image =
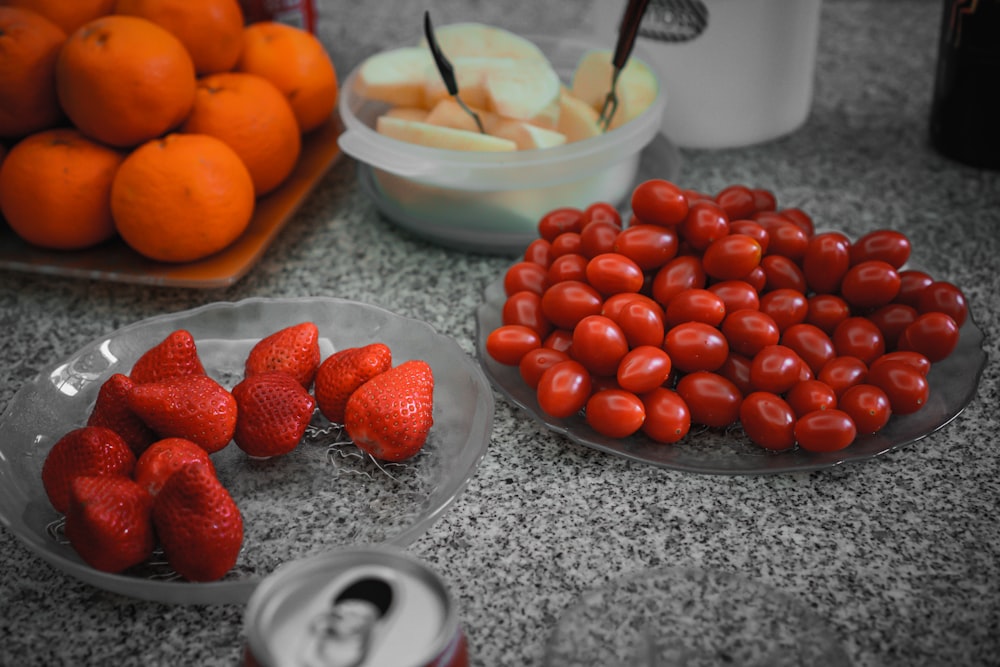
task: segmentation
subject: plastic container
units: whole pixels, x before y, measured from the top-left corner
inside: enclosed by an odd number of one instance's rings
[[[680,148],[715,149],[739,147],[771,140],[791,133],[804,123],[811,109],[821,0],[651,0],[643,19],[636,44],[644,50],[658,68],[665,88],[670,92],[670,106],[661,124],[664,134]],[[614,38],[625,3],[593,0],[586,21],[587,29],[603,42]]]
[[[368,191],[381,213],[393,222],[426,239],[455,248],[493,254],[512,254],[522,251],[536,236],[539,217],[560,206],[584,207],[601,200],[618,206],[637,184],[641,153],[658,135],[667,99],[663,85],[652,105],[638,117],[601,136],[552,148],[501,153],[444,150],[407,143],[378,134],[373,128],[376,118],[388,108],[385,104],[361,98],[353,92],[357,71],[350,73],[343,86],[338,108],[346,129],[338,141],[343,152],[359,161],[359,182]],[[581,57],[591,49],[613,47],[614,40],[604,43],[578,39],[528,37],[541,48],[564,83],[568,83]],[[669,165],[659,177],[676,177],[674,148],[660,141],[656,163]],[[650,62],[638,49],[632,56]]]

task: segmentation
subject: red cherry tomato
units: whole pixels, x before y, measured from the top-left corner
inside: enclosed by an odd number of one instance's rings
[[[542,347],[568,353],[572,343],[572,331],[564,329],[556,329],[543,340]]]
[[[749,394],[742,401],[739,413],[740,421],[746,434],[752,442],[766,449],[777,451],[787,450],[794,446],[795,440],[794,430],[796,416],[789,404],[781,397],[771,392],[757,391]]]
[[[889,303],[895,298],[899,291],[901,282],[898,274],[894,267],[882,260],[868,260],[856,264],[850,268],[844,276],[840,288],[840,294],[850,305],[861,309],[876,308]]]
[[[914,413],[920,409],[928,400],[930,388],[927,378],[910,364],[902,361],[890,361],[880,364],[876,364],[874,369],[868,373],[866,382],[883,390],[888,397],[892,413],[902,415]]]
[[[631,207],[636,217],[644,223],[668,226],[680,224],[684,220],[689,208],[688,201],[680,188],[671,182],[661,179],[651,179],[639,184],[633,191],[631,199]]]
[[[759,293],[763,291],[766,286],[767,274],[762,266],[758,266],[746,276],[743,280],[749,284]]]
[[[799,382],[792,387],[786,394],[785,398],[797,416],[802,416],[810,411],[836,408],[838,399],[836,394],[830,386],[819,380],[813,379]]]
[[[828,385],[839,398],[848,387],[865,382],[868,372],[868,367],[864,362],[856,357],[848,356],[839,356],[829,361],[815,378]]]
[[[582,254],[582,238],[579,232],[563,232],[551,241],[551,250],[553,258],[568,254]]]
[[[486,350],[493,359],[502,364],[516,366],[527,352],[541,346],[541,339],[538,332],[524,325],[503,325],[494,329],[486,338]]]
[[[815,325],[800,323],[787,327],[781,335],[781,343],[795,352],[803,362],[807,364],[814,375],[819,373],[823,366],[837,355],[831,337]]]
[[[608,220],[597,220],[586,224],[580,233],[581,241],[581,254],[588,258],[592,258],[603,253],[608,253],[612,251],[617,237],[621,230],[620,226]]]
[[[848,414],[838,409],[826,409],[808,413],[798,418],[795,425],[794,432],[797,442],[802,449],[814,452],[827,452],[838,451],[846,448],[855,440],[857,433],[856,427]]]
[[[885,342],[881,330],[872,322],[866,318],[858,316],[853,316],[845,320],[838,325],[831,337],[836,351],[839,356],[852,356],[861,360],[867,365],[871,363],[885,352]]]
[[[533,291],[522,291],[513,294],[504,301],[501,314],[502,324],[507,325],[516,324],[528,327],[536,331],[542,339],[550,333],[553,327],[542,311],[542,297]]]
[[[651,271],[659,268],[675,257],[678,249],[678,236],[675,228],[651,224],[638,224],[622,230],[615,239],[613,250],[629,258],[645,271]]]
[[[662,320],[662,307],[654,300],[650,297],[640,293],[631,293],[625,292],[609,296],[603,303],[601,314],[616,319],[618,315],[625,305],[634,301],[641,301],[660,313]]]
[[[724,428],[738,420],[742,395],[736,386],[729,380],[715,373],[704,371],[696,371],[680,377],[675,390],[688,406],[692,423],[700,424],[714,428]]]
[[[790,288],[781,288],[765,293],[760,300],[760,310],[771,317],[782,332],[793,325],[803,323],[808,313],[808,300],[801,291]]]
[[[810,237],[814,235],[814,223],[811,217],[800,208],[791,207],[778,210],[777,213],[783,216],[801,228]]]
[[[541,238],[536,238],[526,248],[523,259],[526,261],[537,264],[545,268],[549,266],[552,260],[552,253],[551,244],[548,240]]]
[[[783,345],[776,344],[766,346],[762,349],[752,358],[750,370],[750,384],[757,390],[781,394],[791,389],[800,379],[802,361],[794,351]]]
[[[731,350],[751,358],[766,346],[777,344],[780,339],[780,332],[777,325],[771,316],[758,310],[743,309],[729,314],[722,323],[721,330],[727,341]]]
[[[687,215],[678,230],[680,235],[694,248],[698,250],[705,250],[713,241],[729,234],[728,219],[724,210],[717,204],[711,201],[699,200],[690,205]]]
[[[664,322],[667,328],[689,321],[698,321],[714,326],[718,326],[724,318],[726,313],[724,303],[721,298],[709,290],[701,288],[690,288],[680,292],[673,297],[667,306],[665,313]]]
[[[685,289],[692,288],[704,288],[706,284],[706,275],[699,259],[693,256],[686,255],[676,257],[663,266],[654,277],[651,288],[653,298],[660,304],[665,307],[675,295]]]
[[[730,220],[749,217],[756,211],[756,201],[752,190],[744,185],[734,184],[726,187],[718,193],[715,198],[716,203],[723,209]]]
[[[571,207],[561,207],[553,210],[543,215],[538,224],[538,233],[541,238],[550,242],[564,232],[578,232],[582,229],[583,221],[583,210]]]
[[[583,216],[583,230],[589,223],[596,222],[609,222],[621,230],[622,222],[621,215],[613,205],[607,202],[595,202],[584,209]]]
[[[642,394],[652,390],[664,384],[670,375],[672,364],[670,357],[662,348],[650,345],[640,345],[630,350],[622,359],[617,369],[616,378],[619,385],[622,389],[638,394]]]
[[[630,436],[639,430],[645,421],[645,407],[640,398],[631,392],[620,389],[608,389],[594,393],[587,401],[585,411],[585,419],[588,425],[602,435],[613,438],[624,438]]]
[[[851,315],[850,306],[840,296],[832,294],[814,294],[808,298],[808,308],[805,322],[816,326],[830,336],[840,323]]]
[[[564,418],[574,415],[584,407],[591,394],[592,382],[589,372],[577,361],[567,360],[555,364],[543,372],[537,386],[536,395],[539,406],[547,415],[557,418]]]
[[[756,212],[767,211],[774,211],[777,206],[776,196],[770,190],[759,188],[753,188],[751,191],[754,197]]]
[[[887,349],[893,349],[904,330],[917,318],[918,314],[916,309],[905,304],[897,303],[889,303],[879,308],[867,316],[870,321],[877,326],[882,333]]]
[[[731,351],[725,362],[716,372],[727,379],[735,385],[743,396],[752,392],[754,388],[751,383],[750,378],[751,359],[736,352]]]
[[[848,388],[839,400],[839,408],[850,416],[860,434],[869,434],[878,432],[887,424],[892,413],[889,398],[883,390],[873,385],[864,383]]]
[[[886,262],[896,269],[904,265],[909,258],[911,250],[910,240],[903,234],[895,230],[883,229],[870,232],[857,239],[852,245],[850,253],[852,265],[871,260],[878,260]]]
[[[643,285],[644,276],[640,267],[630,259],[618,253],[608,252],[593,257],[588,263],[586,269],[587,282],[599,292],[605,296],[623,292],[639,292]]]
[[[682,398],[674,391],[663,387],[659,387],[642,395],[646,418],[641,430],[646,435],[656,442],[669,444],[678,442],[686,436],[690,429],[691,419],[689,408]]]
[[[906,270],[899,273],[901,283],[899,292],[894,300],[898,303],[902,303],[917,308],[919,307],[919,301],[922,294],[923,290],[934,282],[933,278],[928,274],[924,272],[915,270]]]
[[[603,376],[615,375],[620,362],[628,351],[628,343],[620,327],[609,318],[601,315],[591,315],[581,319],[573,329],[573,341],[569,352],[571,357],[578,361],[594,375]]]
[[[935,281],[924,288],[921,293],[916,307],[919,313],[940,312],[951,317],[960,328],[968,317],[968,307],[965,295],[960,288],[949,282],[943,281]]]
[[[957,346],[960,336],[959,327],[953,318],[941,312],[928,312],[920,315],[904,330],[900,338],[899,345],[900,349],[917,352],[928,358],[932,363],[943,360],[951,354]]]
[[[804,294],[807,289],[806,280],[802,271],[795,261],[784,256],[771,254],[762,258],[760,265],[765,275],[765,290],[770,291],[781,289],[791,289]]]
[[[756,221],[749,219],[738,219],[730,221],[730,234],[741,234],[752,237],[760,246],[762,255],[767,254],[767,250],[769,245],[769,235],[766,229]]]
[[[761,263],[762,252],[760,244],[752,237],[742,234],[729,234],[714,241],[706,248],[702,259],[703,267],[707,275],[718,280],[733,280],[742,279]]]
[[[729,347],[725,337],[716,327],[699,322],[686,322],[671,328],[665,336],[663,347],[671,358],[674,367],[683,372],[689,373],[695,371],[714,371],[721,367],[729,353]]]
[[[810,240],[802,259],[802,270],[809,288],[816,293],[833,293],[839,290],[841,281],[850,267],[850,241],[844,234],[837,232],[827,232],[815,235]]]
[[[526,384],[532,389],[536,389],[540,379],[545,370],[556,364],[571,359],[566,353],[561,351],[544,347],[540,347],[528,351],[521,359],[519,366],[519,374]]]
[[[622,330],[630,347],[635,347],[646,345],[660,347],[664,341],[665,331],[662,310],[655,302],[649,303],[648,300],[636,299],[624,305],[613,317],[609,316]]]
[[[767,254],[772,255],[780,255],[797,262],[802,259],[810,242],[809,238],[801,228],[790,222],[770,226],[766,228],[769,239]]]
[[[758,292],[750,284],[743,280],[728,280],[711,284],[708,289],[722,300],[727,314],[735,311],[745,309],[758,310],[760,304]]]
[[[569,253],[554,258],[549,265],[547,272],[547,285],[552,285],[559,282],[570,280],[586,282],[586,267],[589,260],[581,254]]]
[[[525,290],[534,292],[540,295],[544,292],[547,285],[547,272],[545,268],[538,264],[531,262],[524,261],[513,264],[506,272],[504,278],[504,289],[506,296]]]
[[[602,302],[601,296],[595,289],[585,282],[568,280],[550,286],[542,295],[542,308],[544,316],[557,327],[562,329],[571,330],[583,317],[600,313]]]
[[[870,368],[874,368],[880,364],[892,361],[900,361],[909,364],[919,371],[922,375],[927,376],[931,366],[930,360],[922,354],[914,351],[899,351],[889,352],[881,356],[872,363]]]

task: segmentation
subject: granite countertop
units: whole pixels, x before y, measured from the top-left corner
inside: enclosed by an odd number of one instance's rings
[[[927,130],[941,3],[937,0],[826,0],[822,10],[814,105],[805,126],[783,139],[741,149],[682,152],[681,186],[712,192],[735,182],[770,188],[783,204],[804,208],[821,224],[855,235],[884,226],[908,233],[914,246],[912,263],[965,289],[989,359],[975,399],[953,423],[910,446],[868,461],[819,471],[768,476],[707,476],[668,471],[591,451],[545,430],[498,395],[491,442],[484,460],[462,496],[409,550],[449,582],[469,637],[474,666],[537,665],[557,617],[581,592],[625,574],[653,566],[694,566],[736,572],[789,593],[824,619],[855,665],[996,665],[1000,655],[1000,456],[995,439],[1000,428],[1000,173],[975,170],[940,157],[928,147]],[[0,410],[43,367],[116,328],[157,314],[246,297],[335,296],[371,303],[426,321],[474,355],[474,313],[484,286],[497,278],[511,259],[458,252],[426,243],[382,220],[357,184],[355,164],[340,158],[253,270],[232,288],[205,290],[151,287],[0,271]],[[242,606],[167,606],[113,595],[68,577],[33,554],[7,529],[0,532],[0,665],[230,665],[238,663],[244,640]],[[577,27],[586,5],[569,0],[541,3],[524,0],[436,0],[415,8],[407,2],[320,2],[320,31],[342,75],[369,53],[411,37],[403,17],[431,8],[438,23],[465,20],[492,22],[525,33],[552,33]]]

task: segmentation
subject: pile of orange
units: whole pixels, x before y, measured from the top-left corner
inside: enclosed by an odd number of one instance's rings
[[[301,156],[302,136],[329,121],[338,97],[338,81],[331,59],[319,40],[306,30],[274,22],[246,24],[238,0],[0,0],[0,215],[27,242],[45,248],[68,250],[88,248],[117,236],[142,256],[165,262],[186,262],[204,258],[227,247],[247,229],[259,197],[273,191],[288,179]]]

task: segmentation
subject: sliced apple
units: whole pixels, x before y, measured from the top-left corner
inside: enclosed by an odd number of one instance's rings
[[[565,144],[567,140],[567,136],[556,131],[536,126],[526,122],[499,117],[489,132],[495,136],[513,141],[517,146],[518,150],[527,150],[556,147]]]
[[[440,101],[426,114],[425,123],[474,132],[480,131],[473,117],[454,100],[451,96]],[[470,107],[479,117],[487,133],[491,133],[490,128],[496,123],[498,116],[491,112],[481,109]]]
[[[591,106],[564,88],[559,97],[560,109],[559,121],[556,129],[567,137],[567,141],[577,141],[598,136],[603,133],[598,124],[599,112]]]
[[[384,115],[395,118],[414,121],[421,121],[426,122],[427,117],[429,112],[425,109],[418,107],[395,106],[386,111]]]
[[[515,68],[516,61],[510,58],[470,57],[455,57],[451,62],[460,97],[468,106],[484,108],[488,102],[487,77],[490,72],[503,71]],[[440,101],[450,97],[445,83],[432,61],[424,73],[424,86],[423,97],[426,108],[431,109]]]
[[[558,98],[561,84],[557,74],[547,61],[531,60],[515,60],[513,66],[487,71],[485,83],[488,103],[487,108],[503,116],[519,120],[526,120],[537,118],[545,113]]]
[[[490,135],[420,122],[391,117],[382,115],[376,120],[376,130],[383,135],[402,141],[437,148],[466,151],[489,151],[496,152],[517,150],[516,144],[512,141]]]
[[[615,128],[637,117],[649,107],[655,99],[658,92],[657,78],[648,65],[633,56],[628,62],[620,74],[616,86],[618,106],[612,119],[611,127]],[[580,60],[574,72],[571,85],[571,93],[599,111],[603,105],[605,98],[610,89],[614,69],[612,63],[612,51],[600,49],[587,52]]]
[[[401,47],[373,55],[366,59],[360,67],[355,82],[355,88],[358,94],[367,98],[386,102],[394,105],[408,107],[425,107],[424,96],[425,81],[429,67],[433,67],[433,59],[428,49],[419,47]]]
[[[547,60],[540,48],[530,41],[506,29],[474,22],[447,24],[435,29],[435,37],[441,49],[449,59],[468,56],[481,56],[506,58]],[[427,41],[425,37],[421,42],[421,46],[427,46]]]

